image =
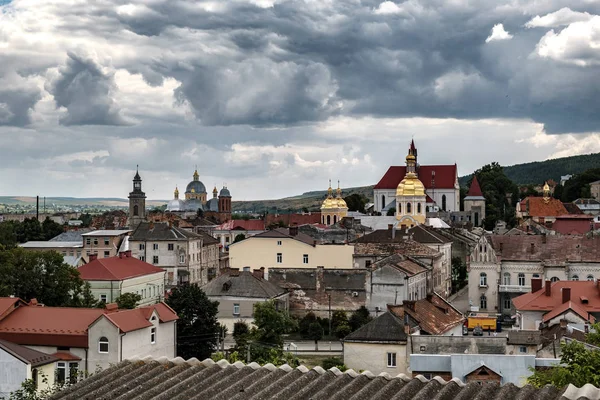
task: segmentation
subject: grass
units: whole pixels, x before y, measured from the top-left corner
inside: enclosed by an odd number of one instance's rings
[[[305,366],[308,368],[312,368],[317,366],[321,366],[323,360],[333,357],[330,355],[304,355],[300,354],[299,353],[298,358],[300,360],[300,364]]]

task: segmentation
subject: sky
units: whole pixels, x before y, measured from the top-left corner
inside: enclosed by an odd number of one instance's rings
[[[329,178],[345,187],[375,184],[390,165],[402,165],[411,139],[415,139],[421,164],[457,164],[461,176],[495,160],[505,165],[600,151],[600,2],[596,0],[409,0],[403,1],[357,0],[146,0],[142,1],[74,0],[0,0],[0,195],[98,197],[127,197],[137,164],[149,199],[171,199],[176,185],[183,189],[197,167],[206,188],[228,186],[235,200],[278,198],[327,188]]]

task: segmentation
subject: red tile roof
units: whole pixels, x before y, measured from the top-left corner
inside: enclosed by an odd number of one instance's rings
[[[17,306],[21,305],[25,305],[27,304],[20,299],[19,298],[1,297],[0,300],[0,320],[14,310]]]
[[[263,220],[230,220],[216,227],[215,230],[235,230],[258,231],[265,231],[265,224]]]
[[[417,172],[419,177],[426,189],[431,189],[434,185],[432,181],[432,172],[435,171],[435,188],[454,188],[457,177],[457,168],[456,164],[453,165],[420,165]],[[391,166],[380,180],[374,187],[374,189],[396,189],[398,185],[405,176],[406,174],[406,166]]]
[[[156,304],[129,310],[122,310],[105,314],[106,318],[110,321],[124,333],[152,326],[153,324],[149,321],[154,310],[156,310],[160,322],[168,322],[177,320],[178,318],[175,312],[167,305],[163,303]]]
[[[547,322],[561,315],[570,310],[581,316],[584,320],[588,321],[595,322],[595,318],[581,306],[571,301],[567,301],[569,302],[564,303],[543,316],[542,321]]]
[[[595,281],[558,281],[551,284],[551,296],[546,296],[544,287],[536,292],[524,294],[513,299],[513,303],[516,309],[520,311],[545,311],[549,313],[544,316],[544,321],[551,319],[570,309],[580,315],[585,319],[589,319],[588,313],[595,313],[600,312],[600,291]],[[564,304],[562,288],[570,288],[570,300]],[[587,299],[587,304],[582,302],[582,297]]]
[[[97,259],[78,268],[82,279],[88,281],[118,281],[141,276],[159,273],[164,273],[163,269],[157,267],[133,257],[125,257],[114,256],[116,257],[103,258]]]
[[[521,211],[525,211],[530,217],[552,217],[569,214],[562,202],[559,199],[549,198],[547,203],[543,197],[538,197],[530,196],[521,201]]]
[[[481,189],[476,176],[474,174],[469,190],[467,194],[467,197],[471,196],[472,197],[478,197],[483,196]]]
[[[559,236],[551,235],[547,236],[537,235],[488,235],[488,240],[497,254],[505,261],[543,261],[547,264],[559,264],[567,261],[572,262],[600,262],[600,237],[589,238],[584,236]]]
[[[61,360],[64,361],[79,361],[82,359],[81,358],[69,352],[65,351],[60,351],[62,352],[57,352],[51,355]]]
[[[421,330],[431,335],[441,335],[456,326],[463,323],[465,318],[461,313],[438,295],[434,294],[428,298],[415,301],[404,301],[404,305],[388,305],[388,309],[395,315],[402,319],[406,313],[419,324]]]

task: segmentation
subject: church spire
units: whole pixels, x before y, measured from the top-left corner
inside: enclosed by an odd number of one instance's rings
[[[199,179],[199,174],[197,169],[197,165],[195,171],[193,175],[193,179],[194,181],[198,181]]]
[[[178,199],[179,197],[179,193],[177,185],[176,188],[174,192],[174,199]]]

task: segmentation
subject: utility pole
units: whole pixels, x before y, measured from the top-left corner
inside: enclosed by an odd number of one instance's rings
[[[332,322],[331,305],[331,294],[329,293],[327,293],[328,297],[328,301],[329,309],[328,313],[329,315],[329,335],[330,337],[332,333],[331,330]]]
[[[250,342],[248,342],[247,345],[247,364],[251,363],[250,362]]]

